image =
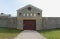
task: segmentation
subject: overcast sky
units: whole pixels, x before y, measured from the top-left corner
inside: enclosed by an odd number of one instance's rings
[[[13,16],[17,16],[17,14],[16,10],[23,7],[24,6],[29,5],[27,4],[32,4],[34,6],[39,8],[43,10],[42,15],[44,17],[60,17],[60,0],[0,0],[0,14],[1,12],[7,14],[11,14]]]

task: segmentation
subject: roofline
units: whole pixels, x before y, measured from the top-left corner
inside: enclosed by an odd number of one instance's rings
[[[42,11],[43,10],[30,4],[29,4],[27,5],[26,5],[16,10],[17,11],[22,9],[27,6],[30,6],[28,5],[35,7],[37,9],[38,9]]]

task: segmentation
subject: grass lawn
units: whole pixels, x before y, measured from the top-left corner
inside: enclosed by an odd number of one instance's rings
[[[22,31],[20,30],[8,28],[0,28],[0,39],[12,39],[16,36]]]
[[[18,35],[21,31],[21,30],[14,29],[8,28],[0,28],[0,39],[12,39]],[[48,39],[60,39],[60,29],[54,29],[52,30],[47,30],[37,31],[39,32]]]
[[[52,29],[54,30],[49,30],[37,31],[39,32],[48,39],[60,39],[60,29]]]

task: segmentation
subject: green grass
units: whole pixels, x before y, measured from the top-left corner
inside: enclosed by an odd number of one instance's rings
[[[10,28],[0,28],[0,39],[12,39],[18,35],[21,31],[21,30],[14,29]],[[52,30],[47,30],[37,31],[39,32],[48,39],[60,39],[60,29],[54,29]]]
[[[52,30],[47,30],[37,31],[39,32],[48,39],[60,39],[60,29],[54,29]]]
[[[17,36],[21,31],[21,30],[14,29],[10,28],[0,28],[0,39],[11,39]]]

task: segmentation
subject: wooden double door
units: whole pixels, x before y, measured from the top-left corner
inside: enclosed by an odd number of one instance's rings
[[[23,29],[26,30],[36,30],[36,20],[23,20]]]

